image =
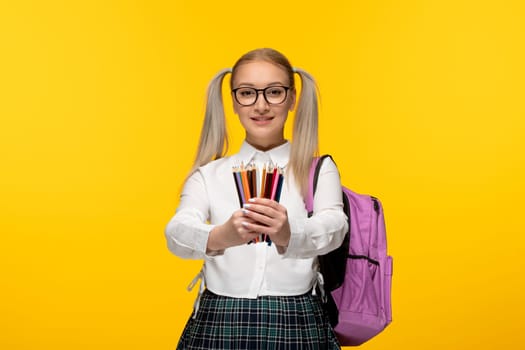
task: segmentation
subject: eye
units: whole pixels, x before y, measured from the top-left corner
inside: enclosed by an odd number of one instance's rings
[[[271,87],[273,88],[269,88],[266,92],[267,96],[275,97],[279,97],[280,96],[284,93],[284,89],[280,87]]]
[[[255,95],[255,91],[253,89],[247,88],[243,88],[245,89],[239,89],[237,92],[237,94],[241,97],[251,97]]]

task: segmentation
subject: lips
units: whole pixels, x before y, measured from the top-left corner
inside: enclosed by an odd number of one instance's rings
[[[265,116],[254,116],[256,117],[251,117],[251,119],[257,122],[265,122],[270,121],[275,117]]]

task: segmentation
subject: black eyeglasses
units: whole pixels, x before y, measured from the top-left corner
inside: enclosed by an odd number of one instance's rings
[[[250,87],[242,87],[231,90],[236,100],[240,105],[245,106],[249,106],[254,105],[257,101],[259,95],[259,91],[263,93],[264,98],[268,104],[280,104],[284,102],[287,97],[287,93],[290,88],[283,86],[270,86],[263,89],[257,89]]]

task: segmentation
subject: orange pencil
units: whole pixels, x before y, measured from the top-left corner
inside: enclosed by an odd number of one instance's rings
[[[267,167],[266,163],[263,167],[262,177],[261,182],[260,197],[263,198],[264,198],[265,189],[266,175],[266,165]]]
[[[248,181],[247,172],[242,163],[241,164],[241,173],[243,189],[245,195],[245,199],[246,201],[251,198],[250,194],[249,185]]]

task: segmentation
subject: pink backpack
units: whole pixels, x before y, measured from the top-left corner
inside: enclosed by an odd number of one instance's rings
[[[387,255],[386,233],[382,206],[377,198],[367,195],[361,195],[343,187],[344,210],[349,219],[349,231],[346,235],[343,244],[335,250],[325,255],[319,256],[320,271],[323,276],[327,300],[323,305],[328,312],[333,327],[341,346],[359,345],[377,335],[392,321],[391,310],[392,257]],[[315,158],[310,170],[309,183],[309,191],[305,203],[310,217],[313,213],[313,200],[320,168],[323,160],[331,156],[325,155],[319,158]]]

